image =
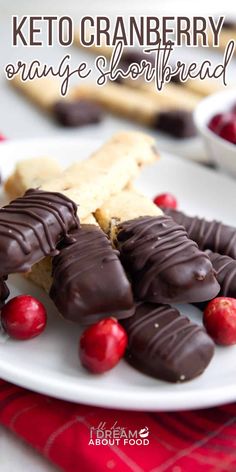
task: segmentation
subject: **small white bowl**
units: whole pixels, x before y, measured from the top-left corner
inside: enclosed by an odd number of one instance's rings
[[[236,104],[236,90],[231,89],[216,93],[202,100],[196,108],[194,115],[194,120],[197,128],[204,140],[211,161],[217,164],[219,168],[231,175],[236,176],[236,145],[232,144],[224,139],[220,137],[208,128],[208,124],[211,118],[218,113],[227,112]]]

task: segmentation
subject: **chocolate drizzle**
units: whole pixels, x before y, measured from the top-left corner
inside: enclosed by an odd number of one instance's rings
[[[94,225],[82,225],[81,229],[71,232],[75,242],[71,245],[65,245],[57,256],[53,258],[53,282],[50,292],[50,296],[60,312],[64,317],[73,321],[88,324],[109,316],[114,316],[120,319],[130,316],[134,311],[134,306],[133,297],[130,284],[126,276],[118,257],[118,252],[113,249],[110,242],[105,234],[101,229]]]
[[[229,297],[236,298],[236,261],[228,256],[224,256],[210,251],[206,251],[206,252],[212,263],[214,269],[216,273],[216,277],[219,283],[221,288],[218,296],[224,296]]]
[[[229,226],[217,221],[208,221],[203,218],[193,217],[188,216],[182,212],[170,209],[163,209],[166,215],[170,215],[177,223],[184,226],[188,234],[189,238],[193,239],[198,245],[201,250],[209,249],[223,255],[227,255],[236,260],[236,228]]]
[[[76,213],[78,208],[71,200],[62,194],[31,189],[26,192],[24,196],[14,200],[8,205],[0,209],[0,258],[1,262],[0,271],[0,276],[12,273],[24,272],[30,269],[33,264],[41,260],[44,256],[49,255],[53,256],[57,253],[56,246],[60,240],[68,236],[68,230],[78,227],[79,223]]]
[[[132,279],[135,295],[139,299],[157,303],[184,302],[197,302],[211,299],[216,296],[219,291],[219,286],[215,277],[211,263],[207,255],[200,251],[196,243],[189,239],[183,227],[175,223],[169,216],[151,217],[147,216],[124,222],[118,228],[117,244],[121,254],[121,259]]]
[[[121,321],[128,334],[128,346],[126,356],[127,361],[137,369],[147,374],[163,380],[171,382],[180,382],[192,379],[201,374],[209,364],[214,352],[214,344],[210,338],[206,333],[203,327],[193,323],[188,318],[181,315],[178,310],[168,305],[154,304],[141,302],[137,304],[135,315],[129,319]]]

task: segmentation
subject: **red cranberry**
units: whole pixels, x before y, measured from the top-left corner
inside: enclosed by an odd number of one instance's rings
[[[0,134],[0,142],[2,142],[6,140],[6,137],[4,135]]]
[[[209,123],[208,124],[208,128],[212,131],[216,133],[217,133],[217,129],[224,118],[224,117],[223,113],[219,113],[212,117]]]
[[[156,196],[153,201],[158,206],[164,207],[165,208],[169,208],[176,209],[178,205],[177,202],[176,198],[171,194],[169,193],[164,193]]]
[[[102,373],[107,371],[114,367],[117,364],[124,354],[127,344],[127,335],[123,327],[119,324],[117,320],[113,318],[107,318],[96,323],[87,328],[81,336],[79,350],[79,354],[82,365],[90,371],[94,373]]]
[[[2,308],[1,319],[2,325],[9,336],[19,340],[26,340],[38,336],[45,329],[47,316],[45,308],[43,304],[33,297],[29,295],[21,295],[12,299]]]
[[[234,144],[236,144],[236,117],[235,120],[227,121],[219,128],[218,132],[219,136],[228,141]]]
[[[236,343],[236,299],[227,297],[217,297],[208,303],[208,304],[204,311],[203,321],[207,331],[210,336],[214,339],[217,344],[224,345],[231,345]]]

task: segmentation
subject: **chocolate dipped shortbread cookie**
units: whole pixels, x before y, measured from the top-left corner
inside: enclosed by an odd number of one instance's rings
[[[26,97],[34,105],[38,107],[43,111],[50,114],[59,124],[69,127],[74,126],[81,126],[100,122],[103,116],[103,112],[100,106],[89,99],[85,100],[80,100],[74,99],[73,95],[70,92],[66,97],[62,98],[60,91],[60,83],[54,78],[35,78],[32,80],[23,82],[19,76],[15,76],[9,83]]]
[[[161,214],[160,210],[149,199],[130,191],[125,191],[110,199],[101,209],[96,212],[96,218],[104,230],[109,232],[114,243],[121,253],[121,260],[130,275],[135,296],[139,299],[155,303],[194,302],[209,300],[217,295],[220,288],[215,276],[209,257],[199,249],[196,243],[188,238],[187,234],[183,227],[174,222],[172,218]]]
[[[37,188],[41,185],[47,180],[49,180],[59,176],[62,172],[62,168],[56,159],[47,157],[41,157],[39,158],[35,158],[25,159],[18,162],[12,174],[9,176],[4,185],[4,189],[8,196],[12,199],[22,196],[29,188]]]
[[[1,262],[0,271],[0,276],[4,276],[11,273],[24,272],[30,270],[31,266],[47,255],[55,255],[57,252],[56,245],[63,239],[69,237],[67,232],[79,226],[79,221],[77,215],[77,205],[63,194],[32,189],[27,191],[23,197],[18,198],[0,209],[0,258]]]
[[[171,216],[177,224],[184,226],[188,234],[188,236],[198,244],[199,248],[203,250],[208,249],[214,252],[229,256],[236,260],[236,228],[222,223],[218,221],[209,221],[203,218],[189,216],[180,211],[167,208],[163,208],[164,214]]]
[[[127,278],[118,256],[118,252],[112,248],[111,243],[105,234],[97,225],[89,225],[81,225],[81,228],[72,232],[74,243],[71,245],[65,245],[60,248],[59,254],[52,259],[52,284],[49,294],[61,314],[67,319],[83,324],[90,324],[106,317],[113,316],[119,319],[125,318],[134,313],[134,304],[131,286]]]
[[[79,202],[80,206],[80,216],[85,217],[97,208],[97,203],[104,196],[105,199],[109,197],[104,189],[105,179],[108,190],[113,192],[113,188],[118,191],[131,184],[133,178],[137,176],[142,166],[150,164],[159,158],[158,154],[155,148],[155,143],[152,138],[142,133],[132,132],[127,133],[123,132],[116,134],[104,145],[85,160],[75,162],[66,169],[64,171],[55,159],[45,157],[21,160],[17,164],[13,172],[6,181],[4,188],[7,193],[11,198],[15,198],[24,194],[27,189],[32,188],[45,187],[48,181],[52,187],[58,191],[63,192],[69,192],[74,186],[78,187],[78,193],[77,198],[81,197]],[[95,191],[95,195],[93,201],[96,204],[90,206],[91,210],[86,214],[87,209],[82,209],[84,199],[83,194],[86,193],[86,203],[88,207]],[[90,185],[90,191],[89,193],[88,182]]]
[[[91,101],[87,100],[73,100],[69,101],[61,100],[54,104],[52,111],[55,118],[58,123],[65,127],[84,126],[93,123],[95,124],[101,122],[103,115],[103,109],[97,104]]]
[[[136,305],[136,310],[134,316],[129,319],[121,321],[128,335],[128,345],[126,355],[126,359],[132,366],[148,375],[152,376],[159,379],[171,382],[182,382],[193,379],[203,373],[213,357],[214,351],[214,343],[205,331],[203,327],[194,323],[184,316],[180,314],[178,310],[169,305],[155,304],[141,302]]]
[[[112,113],[133,120],[150,127],[167,133],[177,138],[190,137],[196,135],[196,130],[193,122],[192,113],[192,107],[183,106],[183,103],[189,103],[185,96],[185,102],[181,99],[182,106],[180,106],[180,100],[174,99],[178,93],[173,93],[172,99],[164,89],[162,92],[157,92],[151,88],[132,86],[121,85],[110,83],[102,87],[98,87],[94,84],[85,84],[77,86],[73,90],[74,95],[78,98],[84,99],[90,97],[90,99],[99,104]],[[132,81],[127,83],[131,85]]]

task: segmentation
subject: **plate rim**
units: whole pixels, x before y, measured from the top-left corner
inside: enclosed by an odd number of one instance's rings
[[[189,391],[184,392],[180,391],[166,392],[147,392],[145,387],[141,389],[134,395],[132,391],[126,391],[124,397],[121,391],[110,390],[108,399],[105,387],[100,388],[96,386],[96,393],[94,396],[94,386],[76,384],[71,389],[71,379],[69,387],[58,380],[54,379],[52,385],[43,383],[42,377],[38,377],[36,373],[23,373],[10,367],[3,367],[0,360],[0,375],[3,375],[5,380],[32,391],[66,401],[105,408],[141,411],[180,411],[207,408],[217,406],[235,401],[236,397],[236,385],[220,386],[217,390],[213,387],[198,391],[197,396],[195,391],[189,393]],[[171,403],[174,399],[174,405]],[[63,376],[64,381],[66,376]]]

